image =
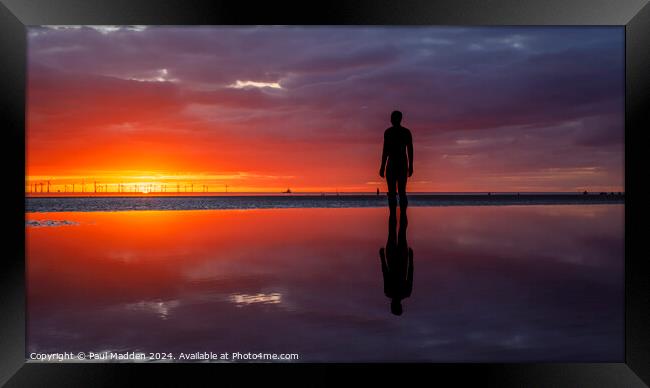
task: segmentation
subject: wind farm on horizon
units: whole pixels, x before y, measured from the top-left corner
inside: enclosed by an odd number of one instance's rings
[[[89,184],[84,180],[80,183],[64,183],[52,184],[51,180],[33,181],[25,186],[25,197],[79,197],[166,196],[210,196],[271,195],[301,196],[305,195],[316,196],[386,196],[386,190],[369,186],[367,190],[341,190],[337,188],[324,190],[315,190],[307,188],[300,190],[273,188],[266,188],[262,190],[240,190],[225,183],[219,184],[210,184],[189,182],[163,183],[102,183],[93,179]],[[491,197],[541,195],[545,196],[572,195],[625,196],[623,191],[593,191],[580,188],[573,191],[485,191],[411,191],[411,195],[422,196],[471,196],[478,195]]]

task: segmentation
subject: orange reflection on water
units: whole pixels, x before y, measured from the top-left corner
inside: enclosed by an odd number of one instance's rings
[[[617,360],[622,357],[623,235],[623,205],[581,205],[575,206],[509,206],[409,208],[408,242],[414,253],[415,271],[411,296],[403,301],[404,315],[393,317],[384,290],[379,249],[388,243],[388,208],[90,212],[27,214],[28,351],[86,351],[111,349],[153,351],[258,351],[302,353],[302,361],[380,361],[384,360],[469,361]]]

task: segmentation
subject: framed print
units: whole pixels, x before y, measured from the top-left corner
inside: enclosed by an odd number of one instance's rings
[[[402,382],[403,377],[417,374],[455,379],[460,384],[511,386],[646,386],[650,379],[648,266],[639,226],[643,220],[641,147],[647,125],[649,7],[646,1],[602,2],[367,1],[293,5],[222,2],[101,2],[1,0],[2,110],[5,125],[9,247],[3,265],[2,361],[0,377],[7,386],[176,385],[213,378],[329,386],[349,374],[365,382]]]

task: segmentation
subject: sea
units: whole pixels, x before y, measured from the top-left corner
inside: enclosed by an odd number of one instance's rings
[[[26,213],[47,212],[83,212],[106,211],[165,210],[235,210],[289,208],[362,208],[387,206],[386,194],[375,195],[361,194],[289,194],[283,195],[273,194],[257,195],[195,195],[161,196],[153,195],[131,196],[75,196],[27,197],[25,205]],[[408,204],[415,207],[430,206],[488,206],[511,205],[574,205],[623,204],[626,196],[622,193],[483,193],[416,193],[408,195]]]

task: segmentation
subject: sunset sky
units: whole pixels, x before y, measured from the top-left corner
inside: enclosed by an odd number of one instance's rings
[[[415,152],[414,172],[408,190],[425,192],[494,191],[624,191],[624,29],[620,27],[518,27],[476,28],[434,27],[234,27],[49,26],[28,28],[27,185],[50,180],[54,191],[80,187],[83,178],[89,192],[93,181],[103,184],[166,184],[171,192],[178,185],[193,184],[196,192],[205,184],[213,191],[276,192],[289,188],[297,192],[345,191],[372,192],[387,186],[378,175],[383,137],[392,109],[404,112],[403,125],[412,130]]]

